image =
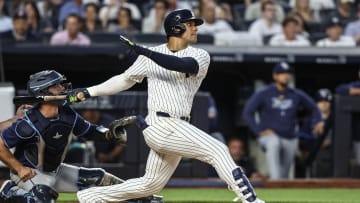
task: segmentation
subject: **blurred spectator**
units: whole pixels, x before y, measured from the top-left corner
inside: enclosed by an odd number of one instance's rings
[[[298,22],[297,30],[297,34],[306,38],[310,37],[309,36],[308,29],[307,25],[305,21],[301,15],[299,13],[295,12],[296,13],[292,13],[289,17],[291,17],[297,20]]]
[[[98,162],[103,163],[118,163],[121,157],[122,153],[124,149],[124,146],[115,142],[116,141],[110,141],[106,140],[103,136],[96,134],[95,135],[94,139],[93,137],[95,149],[95,157]],[[103,124],[108,125],[114,118],[110,117],[103,113],[101,113],[97,110],[85,110],[80,114],[84,117],[83,118],[87,120],[91,123],[98,124]]]
[[[263,179],[263,178],[257,171],[257,170],[254,165],[252,160],[248,157],[246,156],[244,143],[242,139],[236,138],[231,138],[228,142],[228,146],[230,154],[236,164],[236,165],[241,166],[245,173],[247,177],[248,177],[253,181],[259,181]]]
[[[40,15],[35,2],[33,1],[29,1],[25,3],[24,8],[25,14],[27,15],[28,27],[28,31],[34,34],[37,34],[41,32],[46,31],[48,32],[53,30],[51,23],[46,21],[47,20],[43,20]]]
[[[296,0],[296,2],[295,6],[292,10],[291,13],[297,13],[302,16],[302,17],[306,23],[313,22],[320,22],[321,20],[319,14],[319,12],[320,11],[311,9],[310,4],[310,0]]]
[[[25,13],[21,11],[20,11],[16,13],[12,20],[13,24],[13,30],[11,31],[3,32],[1,35],[1,37],[5,39],[6,41],[13,42],[33,41],[36,41],[37,38],[31,33],[29,32],[28,31],[27,17]]]
[[[339,85],[336,89],[336,93],[342,96],[360,96],[360,69],[358,71],[358,76],[359,80],[345,84],[343,84]],[[356,164],[360,165],[360,118],[359,114],[354,114],[353,117],[353,133],[354,147],[356,162]]]
[[[220,3],[219,6],[220,4],[220,9],[221,9],[219,14],[218,17],[220,19],[227,20],[225,21],[232,22],[234,20],[232,12],[232,10],[231,6],[227,3]]]
[[[289,172],[297,151],[298,145],[298,139],[295,132],[297,112],[300,106],[311,112],[315,120],[314,133],[321,134],[323,129],[324,124],[321,119],[321,115],[314,101],[303,91],[289,87],[291,69],[287,63],[283,62],[276,65],[273,70],[273,78],[275,83],[269,85],[252,95],[246,103],[243,112],[243,118],[257,137],[259,142],[265,153],[269,171],[270,179],[288,178]],[[257,123],[255,116],[256,111],[260,116]]]
[[[122,7],[127,8],[131,10],[132,18],[132,20],[141,20],[141,15],[140,11],[136,5],[132,3],[127,2],[127,0],[105,0],[104,3],[105,7],[104,5],[100,10],[100,14],[99,15],[104,27],[108,26],[109,21],[114,21],[117,19],[118,15],[119,8]]]
[[[264,2],[273,1],[271,0],[260,0],[251,4],[246,8],[245,15],[245,20],[255,20],[261,17],[261,4],[266,3]],[[283,8],[274,1],[273,2],[275,3],[276,7],[276,19],[278,22],[282,22],[285,16]]]
[[[63,0],[45,0],[41,1],[37,1],[37,7],[39,11],[41,17],[45,22],[50,23],[51,23],[52,30],[43,30],[49,32],[50,32],[54,30],[54,28],[58,28],[59,24],[59,15],[61,6],[63,2]]]
[[[165,33],[164,27],[163,26],[163,22],[168,11],[169,7],[167,0],[155,0],[154,5],[154,14],[150,15],[143,19],[142,26],[142,32],[145,33]]]
[[[299,23],[295,18],[291,17],[287,17],[283,22],[282,25],[283,29],[283,33],[279,34],[277,34],[270,39],[269,45],[272,46],[280,46],[299,47],[310,46],[310,42],[304,37],[303,36],[298,34],[298,29]]]
[[[230,5],[227,1],[226,3],[221,1],[219,4],[215,4],[215,17],[219,19],[225,20],[229,22],[233,21],[233,17]],[[193,8],[193,13],[194,11],[195,16],[199,17],[201,16],[200,12],[200,8],[209,3],[214,2],[214,0],[198,0],[198,2],[197,6]],[[217,0],[216,2],[218,2]]]
[[[70,14],[66,19],[66,26],[65,24],[66,29],[64,31],[60,31],[53,34],[51,38],[50,43],[52,45],[90,45],[90,40],[87,36],[80,32],[81,26],[81,20],[79,16],[75,14]]]
[[[179,9],[185,9],[192,10],[192,8],[190,4],[186,1],[169,0],[168,0],[167,1],[169,5],[169,11],[171,11]]]
[[[350,22],[346,27],[345,30],[345,35],[353,37],[354,41],[355,39],[356,43],[358,43],[360,42],[360,3],[357,8],[357,15],[358,19],[355,21]]]
[[[110,24],[108,28],[109,33],[110,32],[114,32],[125,35],[130,35],[138,33],[138,31],[131,23],[131,10],[127,8],[123,7],[121,7],[118,13],[117,24]]]
[[[259,37],[263,37],[280,33],[282,32],[282,28],[280,24],[276,21],[276,8],[275,4],[271,1],[270,1],[263,3],[261,6],[262,13],[262,17],[257,20],[250,25],[249,32],[250,34],[259,35]]]
[[[329,22],[326,23],[326,32],[328,36],[327,38],[319,40],[316,44],[317,47],[353,47],[357,46],[353,38],[348,36],[342,35],[343,31],[343,26],[339,19],[336,17],[332,17]]]
[[[335,6],[334,0],[310,0],[309,2],[311,10],[317,11],[325,9],[335,9],[336,5]],[[293,8],[295,7],[296,3],[297,0],[290,0],[289,5]]]
[[[230,5],[230,6],[239,5],[237,4],[242,4],[246,6],[250,5],[253,0],[221,0],[218,2],[225,3],[226,3]]]
[[[102,30],[102,26],[101,22],[98,17],[99,8],[98,7],[95,3],[89,3],[85,5],[85,15],[84,24],[81,31],[86,33],[87,32],[101,31]]]
[[[0,33],[3,32],[9,31],[12,30],[13,26],[13,24],[11,18],[5,14],[5,0],[0,0]]]
[[[329,19],[333,17],[338,17],[345,27],[349,22],[357,20],[356,19],[356,16],[353,14],[352,9],[352,8],[354,5],[355,0],[338,0],[338,4],[337,9],[336,11],[330,14],[330,18]]]
[[[83,3],[82,0],[71,0],[62,5],[62,6],[60,10],[59,17],[59,25],[61,26],[69,15],[72,14],[76,14],[81,17],[84,17],[85,15],[85,8]]]
[[[233,30],[231,26],[225,21],[220,19],[216,19],[215,14],[215,10],[216,6],[215,2],[211,1],[209,3],[200,5],[200,12],[201,16],[204,20],[204,24],[198,27],[198,33],[205,34],[213,34],[221,32],[232,32]]]

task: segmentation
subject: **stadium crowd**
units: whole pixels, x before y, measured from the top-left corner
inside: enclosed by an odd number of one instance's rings
[[[173,10],[184,8],[191,9],[196,16],[203,18],[205,22],[198,30],[199,34],[212,36],[216,39],[206,42],[216,44],[217,37],[232,41],[226,45],[241,45],[248,44],[248,39],[256,41],[255,45],[288,46],[347,47],[354,47],[360,40],[360,8],[355,0],[236,0],[232,1],[224,0],[147,0],[143,1],[135,0],[6,0],[0,0],[0,35],[4,42],[44,42],[53,45],[89,45],[98,41],[91,39],[95,36],[106,38],[107,34],[122,34],[131,37],[138,34],[164,34],[163,21],[167,13]]]

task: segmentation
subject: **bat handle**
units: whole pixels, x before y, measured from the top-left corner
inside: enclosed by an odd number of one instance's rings
[[[85,100],[85,96],[83,92],[80,92],[76,94],[76,96],[79,100],[84,101]]]

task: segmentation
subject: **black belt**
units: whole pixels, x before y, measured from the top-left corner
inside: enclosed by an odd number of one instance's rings
[[[170,114],[169,114],[165,112],[163,112],[157,111],[156,114],[157,116],[162,117],[171,117]],[[178,118],[187,122],[190,122],[190,117],[182,116],[180,117],[178,117]]]

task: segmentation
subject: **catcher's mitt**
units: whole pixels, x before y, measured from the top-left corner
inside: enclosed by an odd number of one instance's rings
[[[129,117],[124,117],[120,119],[115,120],[109,124],[109,131],[106,135],[106,137],[108,140],[112,140],[120,142],[120,143],[125,144],[127,140],[127,135],[125,127],[129,125],[134,123],[136,120],[136,116],[127,116]]]

